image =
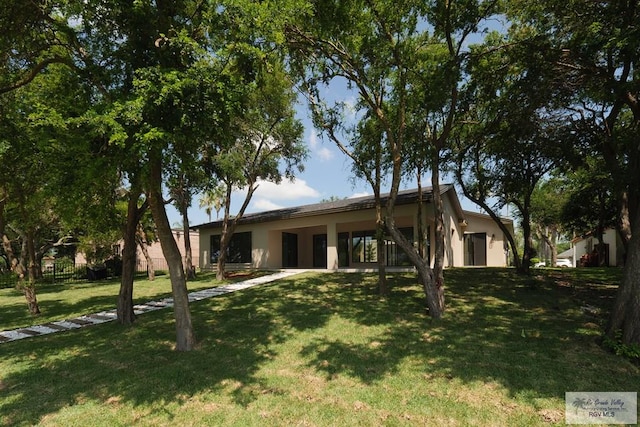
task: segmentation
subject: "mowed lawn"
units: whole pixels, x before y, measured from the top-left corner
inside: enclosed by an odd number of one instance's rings
[[[405,425],[446,426],[511,426],[564,425],[565,391],[637,391],[640,384],[640,367],[602,349],[598,343],[619,277],[619,270],[542,269],[525,279],[506,269],[452,269],[446,271],[447,313],[441,321],[433,321],[425,314],[423,293],[412,275],[390,275],[391,295],[383,299],[375,294],[376,275],[331,273],[306,273],[270,284],[190,304],[198,345],[197,350],[181,354],[173,350],[175,331],[171,309],[143,314],[132,328],[112,323],[0,345],[0,425],[122,426],[126,425],[349,426]],[[75,293],[81,297],[61,296],[54,307],[62,317],[78,308],[98,308],[103,303],[85,303],[95,298],[89,285]],[[11,304],[12,321],[2,314],[0,329],[6,329],[4,322],[24,327],[31,320]],[[119,286],[115,283],[95,285],[97,290],[110,287],[112,305]],[[154,282],[163,289],[149,292],[149,296],[169,291],[167,280]],[[6,297],[15,290],[0,290],[0,309],[4,313]],[[143,280],[135,285],[141,288],[152,285]],[[195,287],[207,287],[202,280]]]

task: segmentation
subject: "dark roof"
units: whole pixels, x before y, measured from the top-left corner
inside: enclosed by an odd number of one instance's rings
[[[248,224],[266,222],[284,219],[295,218],[369,209],[375,208],[375,196],[367,196],[305,205],[262,212],[246,214],[239,220],[238,224]],[[396,205],[404,205],[416,202],[418,197],[418,189],[399,191],[396,201]],[[449,191],[453,191],[454,195],[454,209],[462,219],[463,215],[457,196],[452,184],[441,184],[440,189],[441,195]],[[222,220],[212,222],[190,227],[194,229],[222,228]],[[422,191],[424,202],[432,202],[433,191],[432,187],[424,187]],[[383,205],[385,204],[389,195],[388,193],[381,196]]]

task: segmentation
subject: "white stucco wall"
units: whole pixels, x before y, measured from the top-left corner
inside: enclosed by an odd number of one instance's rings
[[[606,230],[603,237],[604,243],[608,245],[609,249],[609,266],[616,266],[622,264],[624,253],[623,255],[622,244],[616,230],[612,228]],[[582,256],[591,253],[598,243],[598,239],[593,235],[584,238],[573,240],[574,256],[574,265],[578,265]]]
[[[338,268],[338,233],[371,230],[375,230],[375,209],[368,209],[302,217],[250,224],[242,224],[237,227],[236,232],[252,231],[252,268],[281,268],[283,264],[282,255],[282,232],[298,234],[298,263],[300,268],[311,268],[313,264],[313,234],[327,234],[327,269],[334,270]],[[487,232],[487,266],[506,266],[506,260],[503,247],[504,239],[501,231],[488,216],[470,213],[466,213],[467,225],[462,224],[447,198],[444,216],[446,235],[445,266],[453,266],[460,267],[464,265],[464,254],[463,235],[468,232]],[[417,235],[418,218],[415,204],[396,206],[396,224],[400,227],[413,227],[414,240]],[[220,229],[200,228],[200,268],[211,269],[216,267],[210,264],[210,239],[212,235],[220,234]],[[426,204],[423,214],[430,231],[430,241],[434,242],[433,210],[431,204]],[[355,263],[351,262],[349,268],[375,268],[377,263]],[[431,250],[432,258],[434,249],[432,243]],[[236,267],[250,267],[244,265]]]
[[[465,216],[467,220],[467,225],[464,229],[464,233],[486,233],[487,236],[486,241],[487,248],[486,249],[487,258],[486,262],[487,266],[499,267],[507,265],[507,255],[504,248],[508,246],[507,240],[503,232],[495,221],[487,215],[465,211]],[[513,231],[513,224],[508,220],[508,227]]]

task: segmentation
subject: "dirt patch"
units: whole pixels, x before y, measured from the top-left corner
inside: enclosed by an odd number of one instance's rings
[[[542,419],[545,423],[557,423],[563,421],[565,416],[564,412],[557,410],[540,410],[542,411],[538,411],[538,414]]]
[[[265,271],[251,270],[236,270],[232,271],[226,271],[224,275],[225,279],[236,281],[240,281],[249,280],[254,278],[261,277],[269,273]]]

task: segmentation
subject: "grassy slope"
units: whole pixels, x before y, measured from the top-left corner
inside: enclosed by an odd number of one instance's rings
[[[0,345],[0,425],[87,425],[157,425],[523,425],[564,424],[564,391],[636,391],[640,382],[639,368],[603,350],[596,344],[618,276],[616,271],[543,269],[530,279],[520,279],[507,269],[447,270],[447,318],[434,322],[424,314],[423,295],[409,276],[394,276],[392,296],[381,299],[374,294],[375,276],[352,274],[306,274],[274,284],[191,304],[199,348],[189,354],[172,351],[174,330],[171,310],[144,314],[132,329],[109,324],[61,334]],[[602,308],[599,315],[585,313],[580,307],[586,303]]]

